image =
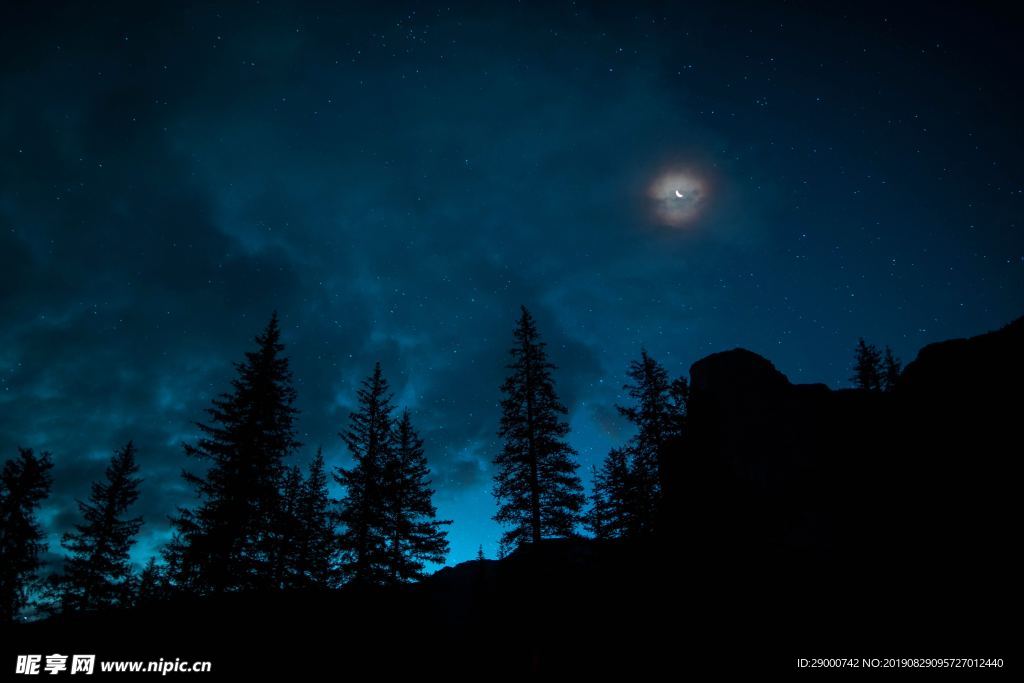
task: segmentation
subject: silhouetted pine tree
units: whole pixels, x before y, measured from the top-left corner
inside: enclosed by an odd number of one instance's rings
[[[883,387],[883,369],[881,352],[874,345],[866,343],[861,337],[855,350],[854,372],[850,379],[858,389],[870,391],[881,391]]]
[[[195,510],[181,509],[174,521],[176,533],[165,554],[176,583],[198,592],[219,592],[247,589],[263,589],[274,586],[277,520],[281,510],[281,489],[285,466],[283,461],[299,447],[294,426],[295,400],[288,360],[284,355],[276,312],[262,333],[256,337],[257,350],[246,353],[245,362],[234,364],[238,375],[232,382],[232,391],[213,400],[208,424],[196,423],[203,436],[194,444],[185,444],[186,454],[210,465],[204,474],[183,473],[185,480],[194,487],[201,502]]]
[[[50,454],[45,452],[37,457],[31,449],[20,448],[18,457],[7,460],[0,474],[0,623],[12,622],[28,601],[29,588],[36,578],[40,565],[39,554],[46,549],[45,537],[36,516],[37,507],[50,493],[52,461]]]
[[[672,429],[671,430],[673,435],[683,434],[685,427],[689,397],[689,387],[688,380],[684,377],[679,377],[672,381],[669,391],[669,400],[670,404],[669,413],[669,418]]]
[[[392,583],[408,582],[422,578],[425,563],[443,563],[449,548],[444,528],[451,520],[437,520],[432,498],[434,491],[430,488],[429,471],[423,448],[423,443],[412,426],[409,412],[405,409],[394,428],[392,446],[384,475],[388,514],[390,554],[389,570]]]
[[[634,403],[630,406],[617,406],[618,412],[638,429],[624,449],[628,459],[629,481],[631,490],[622,494],[636,515],[628,524],[629,534],[649,532],[652,528],[660,501],[660,453],[662,445],[669,439],[681,433],[684,424],[688,387],[684,378],[670,382],[667,371],[642,348],[640,360],[631,362],[627,375],[631,381],[623,386]]]
[[[340,560],[339,566],[343,579],[364,583],[386,583],[390,577],[388,570],[388,514],[383,481],[384,469],[391,457],[392,439],[392,415],[391,394],[378,362],[371,376],[363,381],[358,392],[358,409],[350,414],[348,429],[340,435],[352,454],[355,464],[349,469],[337,467],[334,478],[346,490],[338,505],[338,520],[342,526],[339,536]]]
[[[303,485],[302,469],[296,465],[286,468],[282,483],[282,494],[281,507],[276,519],[276,533],[277,545],[274,558],[274,583],[276,587],[284,589],[297,587],[300,560],[299,556],[303,550],[303,540],[304,532],[299,515]]]
[[[305,553],[301,562],[303,582],[305,586],[323,588],[330,587],[334,582],[333,562],[337,546],[334,515],[332,511],[327,482],[327,475],[321,448],[309,466],[303,489],[302,503],[299,510],[305,532]]]
[[[598,467],[591,465],[590,470],[593,489],[589,497],[590,501],[590,507],[583,513],[583,523],[586,530],[595,538],[605,538],[604,528],[606,503],[598,488]]]
[[[511,351],[512,361],[507,367],[511,372],[501,388],[505,396],[501,403],[502,417],[498,435],[504,439],[503,449],[493,462],[499,467],[495,479],[494,493],[500,508],[494,519],[509,528],[502,536],[502,547],[507,550],[529,542],[538,542],[545,536],[566,537],[574,535],[584,501],[574,450],[565,440],[569,427],[563,416],[568,412],[557,396],[551,372],[557,368],[547,360],[545,345],[540,339],[533,317],[524,306],[514,334],[515,343]]]
[[[166,574],[164,568],[159,565],[155,557],[150,558],[140,574],[137,582],[135,602],[136,606],[147,606],[168,598],[168,588]]]
[[[901,372],[901,361],[894,356],[890,347],[886,345],[883,360],[882,387],[883,391],[888,392],[892,391],[895,387],[899,379]]]
[[[167,589],[169,596],[183,591],[200,590],[196,569],[186,564],[186,556],[193,553],[185,536],[179,531],[174,529],[170,539],[160,550],[164,563],[164,574],[167,580]],[[176,526],[176,518],[170,517],[172,529]]]
[[[282,516],[287,523],[282,534],[283,546],[283,556],[282,586],[288,588],[328,588],[333,582],[332,564],[336,550],[336,538],[322,450],[318,450],[317,454],[309,466],[307,475],[304,480],[298,467],[291,468],[285,482],[286,514]]]
[[[595,538],[602,539],[631,537],[639,534],[644,527],[641,507],[627,454],[624,449],[612,449],[595,475],[594,479],[591,510],[589,512],[590,529]]]
[[[138,467],[135,461],[136,449],[131,441],[115,452],[105,473],[105,481],[93,482],[88,502],[77,502],[84,522],[75,525],[75,530],[64,535],[61,545],[71,554],[65,558],[63,573],[55,580],[59,588],[60,610],[74,611],[128,606],[132,599],[132,573],[129,551],[142,524],[142,517],[126,518],[126,513],[138,498],[141,479],[137,477]]]

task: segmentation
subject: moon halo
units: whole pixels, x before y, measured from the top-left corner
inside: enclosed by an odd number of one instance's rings
[[[687,226],[700,216],[708,197],[709,189],[707,182],[702,176],[689,169],[678,169],[664,172],[653,180],[648,188],[647,195],[655,222],[669,227],[678,228]]]

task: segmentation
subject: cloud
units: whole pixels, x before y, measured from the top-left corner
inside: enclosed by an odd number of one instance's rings
[[[556,384],[579,432],[573,440],[591,462],[629,433],[615,412],[627,364],[644,345],[676,376],[702,354],[739,345],[763,348],[802,330],[807,350],[781,357],[780,367],[830,368],[837,329],[821,322],[849,293],[841,280],[858,265],[834,245],[861,237],[883,203],[874,200],[853,231],[835,222],[835,243],[797,244],[801,258],[765,238],[801,233],[812,211],[827,219],[848,178],[876,172],[853,162],[823,200],[812,206],[799,178],[820,178],[824,167],[774,166],[792,144],[784,131],[808,124],[803,104],[775,120],[770,108],[743,109],[758,59],[686,39],[642,8],[449,11],[394,17],[392,12],[259,5],[240,9],[134,3],[104,17],[76,4],[59,13],[19,7],[18,29],[0,27],[0,400],[0,457],[13,456],[17,444],[52,450],[57,464],[49,512],[54,535],[67,528],[113,449],[133,438],[146,480],[137,511],[147,519],[140,558],[166,537],[166,516],[191,497],[178,476],[187,463],[181,449],[212,397],[228,387],[233,368],[273,310],[279,311],[299,395],[302,460],[321,445],[331,466],[348,461],[339,437],[359,383],[378,361],[424,438],[439,496],[457,518],[452,534],[494,533],[489,492],[507,353],[520,304],[533,311],[557,369]],[[685,231],[654,225],[646,192],[661,171],[691,168],[707,183],[707,200]],[[479,541],[461,535],[456,545],[475,551]],[[710,19],[694,15],[692,34]],[[831,135],[822,128],[821,159]]]

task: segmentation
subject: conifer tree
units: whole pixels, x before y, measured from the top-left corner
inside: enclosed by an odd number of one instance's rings
[[[661,499],[661,465],[662,447],[670,439],[682,434],[685,424],[689,387],[684,377],[671,380],[664,368],[642,348],[640,360],[631,361],[627,374],[629,381],[623,387],[633,402],[629,406],[617,406],[619,413],[635,426],[636,431],[623,448],[612,449],[595,477],[591,511],[592,527],[599,521],[601,529],[592,531],[600,538],[636,537],[650,532],[653,528]]]
[[[565,537],[574,536],[584,498],[574,451],[565,439],[569,429],[565,416],[568,411],[558,398],[552,374],[556,367],[548,361],[544,342],[540,339],[533,316],[522,306],[521,315],[514,333],[515,344],[510,351],[512,361],[507,367],[511,372],[503,384],[502,417],[498,434],[504,441],[503,448],[494,461],[497,468],[494,491],[499,507],[495,520],[509,528],[503,534],[501,543],[504,551],[532,542],[536,543],[546,536]]]
[[[303,485],[302,470],[297,464],[286,468],[282,480],[282,497],[279,511],[275,519],[277,545],[274,556],[274,583],[277,588],[287,589],[297,587],[301,564],[300,556],[304,550],[302,521],[299,516]]]
[[[390,557],[389,567],[391,583],[401,583],[421,579],[426,562],[438,564],[443,563],[449,548],[444,526],[452,522],[448,520],[437,520],[432,498],[434,491],[430,488],[429,471],[421,440],[412,425],[409,411],[404,410],[393,431],[393,443],[385,470],[385,485],[388,513]]]
[[[343,579],[363,583],[386,583],[390,580],[388,549],[388,513],[384,487],[384,470],[391,458],[393,409],[389,387],[377,362],[371,376],[365,379],[357,393],[358,409],[350,413],[348,430],[340,434],[355,461],[351,468],[336,467],[334,478],[346,490],[338,505],[340,562],[339,567]]]
[[[895,387],[899,379],[901,372],[901,361],[895,357],[890,347],[886,345],[885,349],[883,363],[882,390],[886,392],[891,392]]]
[[[584,514],[583,519],[584,527],[594,539],[605,539],[605,524],[607,505],[605,498],[598,487],[599,470],[594,464],[590,468],[591,473],[592,491],[589,497],[590,506]]]
[[[209,466],[205,473],[184,472],[184,478],[195,490],[200,500],[195,510],[181,508],[174,522],[176,533],[165,554],[177,584],[200,593],[269,588],[274,586],[278,520],[282,505],[281,489],[285,470],[284,460],[299,447],[294,425],[294,392],[288,359],[284,355],[276,312],[256,340],[256,350],[246,353],[245,361],[235,364],[237,376],[232,382],[230,391],[213,400],[208,423],[196,423],[202,435],[194,444],[185,444],[186,454]]]
[[[337,544],[334,515],[331,509],[331,501],[328,490],[326,468],[321,448],[309,466],[304,484],[300,514],[305,532],[305,553],[302,559],[302,585],[307,587],[326,588],[334,584],[333,562]]]
[[[679,377],[672,381],[669,390],[669,408],[670,432],[672,436],[680,435],[684,432],[689,398],[689,385],[688,380],[684,377]]]
[[[126,514],[138,498],[141,479],[136,477],[138,466],[135,460],[136,449],[131,441],[115,452],[105,473],[105,481],[93,482],[88,503],[79,501],[78,505],[83,521],[75,525],[74,530],[63,535],[62,545],[70,554],[65,560],[63,573],[57,579],[61,611],[89,610],[128,606],[131,601],[133,579],[129,551],[142,524],[142,517],[127,518]]]
[[[288,588],[328,588],[332,582],[332,564],[336,550],[333,514],[330,508],[331,503],[327,488],[327,476],[321,448],[310,464],[305,479],[298,467],[291,468],[285,480],[286,513],[282,516],[286,523],[281,535],[283,541],[282,586]]]
[[[623,386],[634,403],[630,406],[617,406],[619,413],[635,426],[637,431],[624,448],[628,457],[631,506],[635,515],[630,533],[643,533],[651,529],[660,503],[660,465],[661,449],[666,441],[680,433],[685,417],[685,404],[687,389],[685,380],[670,382],[667,371],[642,348],[640,359],[631,362],[627,375],[631,381]]]
[[[29,590],[41,565],[39,556],[46,548],[45,536],[36,516],[37,508],[50,493],[52,461],[50,454],[45,452],[36,457],[32,449],[21,448],[17,457],[7,460],[0,472],[0,624],[12,622],[28,601]]]
[[[144,607],[163,600],[168,596],[167,579],[164,568],[159,565],[155,557],[150,557],[139,576],[136,587],[135,605]]]
[[[172,528],[171,537],[168,541],[160,550],[160,554],[163,560],[165,583],[168,595],[175,595],[181,592],[201,592],[202,590],[199,584],[199,572],[186,562],[186,556],[191,555],[193,551],[189,548],[189,543],[183,533],[177,529],[178,521],[175,517],[170,518]]]
[[[855,350],[854,372],[850,379],[858,389],[869,391],[881,391],[883,387],[883,374],[882,355],[874,345],[866,343],[861,337]]]
[[[591,532],[597,539],[623,538],[638,535],[642,527],[641,514],[627,454],[624,449],[618,448],[611,450],[594,477],[592,504],[589,514]]]

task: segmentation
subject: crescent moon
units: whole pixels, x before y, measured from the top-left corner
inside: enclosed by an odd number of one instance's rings
[[[675,192],[675,196],[679,198],[683,198],[684,195],[680,193],[678,189],[676,189]]]

